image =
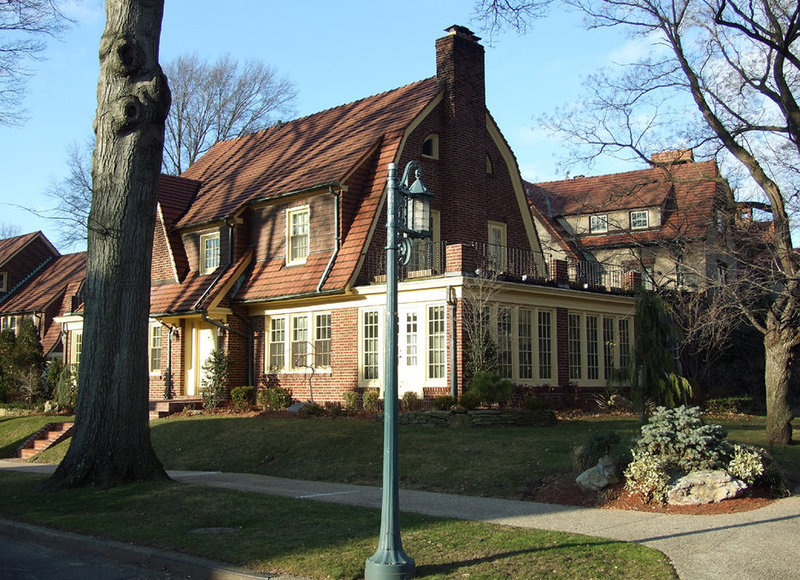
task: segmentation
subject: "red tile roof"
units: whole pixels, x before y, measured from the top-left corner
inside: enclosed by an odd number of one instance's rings
[[[63,297],[68,285],[83,281],[86,276],[86,252],[82,252],[55,257],[43,270],[22,286],[6,301],[0,307],[0,313],[24,313],[36,311],[42,311],[55,300]]]
[[[682,163],[665,168],[656,167],[642,170],[606,175],[532,184],[526,183],[529,198],[541,214],[549,218],[552,225],[557,217],[660,206],[665,208],[663,225],[647,230],[582,236],[580,242],[585,247],[605,247],[611,245],[625,245],[682,239],[698,239],[704,237],[713,221],[713,210],[718,196],[721,179],[716,162]],[[670,197],[674,197],[674,204],[664,202]]]
[[[159,181],[158,202],[158,219],[162,224],[157,223],[155,227],[163,227],[168,244],[168,248],[175,273],[179,281],[189,272],[188,260],[181,236],[176,227],[177,221],[185,212],[194,198],[200,186],[199,182],[190,179],[162,174]]]
[[[27,234],[4,239],[0,239],[0,268],[22,249],[39,236],[45,241],[47,245],[51,247],[54,255],[58,255],[57,251],[47,239],[41,231],[38,231]]]
[[[216,144],[181,176],[202,182],[195,201],[177,224],[181,227],[211,222],[233,215],[248,203],[343,181],[381,139],[404,130],[409,124],[440,91],[434,77],[410,85],[344,105],[246,136]]]

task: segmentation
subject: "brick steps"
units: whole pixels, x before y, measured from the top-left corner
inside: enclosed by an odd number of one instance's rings
[[[30,458],[71,436],[74,422],[60,422],[58,423],[48,423],[37,432],[26,440],[18,449],[17,456],[26,459]]]
[[[202,400],[199,398],[193,398],[191,399],[174,399],[149,402],[149,416],[150,420],[167,417],[172,414],[180,412],[189,409],[198,409],[202,408]]]

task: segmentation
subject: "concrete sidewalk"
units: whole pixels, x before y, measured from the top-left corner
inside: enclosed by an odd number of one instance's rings
[[[669,557],[683,580],[727,579],[777,579],[800,578],[800,497],[792,497],[777,501],[762,509],[735,514],[707,516],[670,515],[658,513],[582,508],[537,503],[406,490],[400,490],[400,510],[444,517],[480,521],[511,526],[569,532],[639,543],[659,550]],[[288,497],[378,508],[382,502],[380,488],[354,485],[292,480],[259,475],[201,472],[169,471],[172,478],[184,482]],[[55,467],[1,460],[0,468],[46,473]]]

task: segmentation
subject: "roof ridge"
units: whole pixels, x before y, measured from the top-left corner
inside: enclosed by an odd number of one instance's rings
[[[700,166],[705,166],[716,163],[714,159],[703,161],[695,161],[688,163],[679,163],[673,164],[668,167],[656,166],[651,166],[639,169],[601,174],[596,175],[567,177],[563,179],[556,179],[545,181],[534,182],[523,179],[528,184],[541,187],[547,184],[569,182],[576,180],[584,180],[608,178],[618,176],[637,174],[656,170],[669,171],[669,168],[684,168]]]

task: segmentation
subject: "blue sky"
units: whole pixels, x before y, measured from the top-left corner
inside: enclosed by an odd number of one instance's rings
[[[269,64],[297,84],[297,116],[304,116],[435,75],[435,42],[451,24],[466,25],[482,37],[486,52],[487,104],[516,155],[524,178],[535,182],[565,177],[556,171],[557,159],[567,154],[560,143],[551,140],[536,127],[539,116],[579,97],[582,79],[599,68],[616,62],[637,50],[637,45],[616,31],[585,31],[577,14],[559,13],[537,23],[524,37],[508,31],[490,40],[479,23],[471,21],[473,0],[341,0],[337,2],[318,0],[281,1],[273,0],[166,0],[161,40],[161,62],[192,52],[212,60],[226,52],[242,60],[257,58]],[[53,180],[62,179],[68,172],[67,147],[90,140],[96,102],[98,66],[97,52],[105,18],[102,0],[70,0],[67,11],[77,23],[60,41],[50,41],[43,61],[34,63],[26,103],[29,118],[21,127],[0,127],[2,191],[0,202],[0,224],[17,224],[22,234],[40,229],[58,246],[57,226],[16,206],[45,210],[55,203],[44,194]],[[609,160],[592,167],[591,174],[639,168]]]

